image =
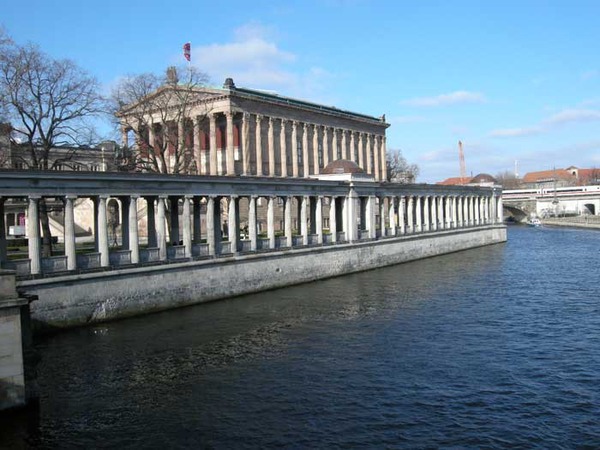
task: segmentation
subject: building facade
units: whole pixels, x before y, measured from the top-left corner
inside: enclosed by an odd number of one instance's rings
[[[188,173],[210,175],[310,178],[320,174],[329,163],[338,160],[351,160],[377,181],[386,180],[386,130],[389,125],[385,121],[385,116],[375,117],[281,96],[272,93],[236,87],[232,79],[227,78],[222,89],[206,88],[194,88],[191,96],[186,97],[187,106],[184,111],[173,104],[171,115],[162,108],[152,108],[146,100],[124,107],[118,115],[121,125],[123,147],[148,147],[150,152],[160,143],[172,141],[188,149],[193,157],[193,165]],[[186,89],[174,83],[161,88],[152,95],[156,97],[168,95],[169,90]],[[176,145],[170,145],[167,153],[174,154]],[[162,167],[160,171],[171,173],[170,167]],[[176,164],[167,158],[164,164]]]

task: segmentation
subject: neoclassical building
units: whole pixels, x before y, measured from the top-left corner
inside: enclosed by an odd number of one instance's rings
[[[118,115],[121,125],[123,146],[147,146],[151,148],[158,142],[175,142],[188,149],[193,161],[187,173],[212,175],[309,178],[320,174],[329,163],[338,160],[348,160],[354,162],[377,181],[386,181],[386,130],[389,125],[385,121],[385,116],[375,117],[286,97],[268,92],[237,87],[231,78],[227,78],[221,89],[203,87],[193,88],[192,96],[186,96],[186,109],[170,104],[165,108],[153,108],[146,100],[124,107]],[[166,95],[173,89],[186,89],[173,82],[160,88],[151,97]],[[175,145],[169,144],[168,153],[175,154]],[[167,158],[164,164],[175,164]],[[172,172],[168,168],[162,172]]]

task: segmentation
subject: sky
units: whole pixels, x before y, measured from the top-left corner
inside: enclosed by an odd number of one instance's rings
[[[25,3],[9,0],[0,0],[0,24],[19,45],[30,41],[55,58],[72,60],[99,80],[106,95],[126,74],[163,73],[168,66],[184,64],[182,44],[192,42],[192,64],[210,76],[212,86],[222,86],[225,77],[233,78],[237,86],[273,91],[279,94],[378,117],[384,114],[388,123],[387,149],[399,149],[408,161],[420,167],[418,182],[434,183],[460,174],[458,140],[463,142],[467,175],[529,172],[574,166],[582,168],[600,167],[600,0],[543,1],[525,0],[480,1],[324,0],[181,1],[133,0],[30,0]]]

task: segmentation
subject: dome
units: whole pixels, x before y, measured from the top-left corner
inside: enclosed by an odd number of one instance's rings
[[[366,172],[354,162],[349,160],[340,159],[332,162],[327,165],[320,173],[323,174],[361,174]]]
[[[470,183],[496,183],[497,181],[495,178],[490,175],[485,173],[481,173],[476,176],[470,180]]]

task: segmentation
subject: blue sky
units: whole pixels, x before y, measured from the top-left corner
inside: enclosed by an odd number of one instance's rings
[[[376,116],[384,114],[391,125],[387,134],[388,148],[401,149],[407,160],[420,166],[419,182],[435,182],[459,174],[457,140],[464,142],[466,166],[468,174],[514,172],[517,160],[519,173],[570,166],[600,168],[600,1],[375,1],[361,0],[235,1],[141,1],[31,0],[26,3],[2,0],[0,22],[17,43],[34,42],[54,57],[71,59],[99,79],[107,93],[122,75],[164,71],[167,66],[184,63],[181,48],[184,42],[192,42],[192,63],[210,75],[213,85],[221,85],[225,77],[232,77],[238,86],[271,90],[286,95]]]

